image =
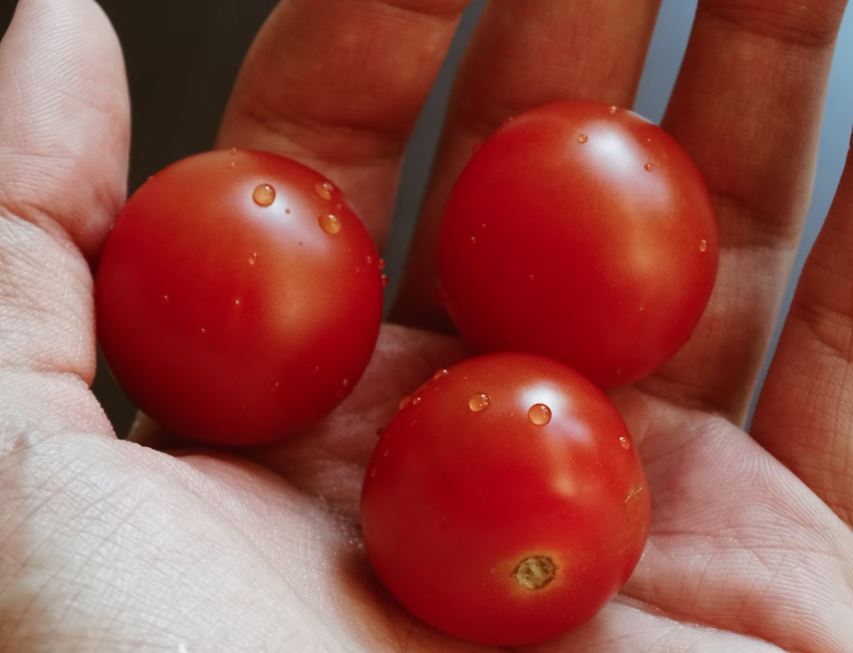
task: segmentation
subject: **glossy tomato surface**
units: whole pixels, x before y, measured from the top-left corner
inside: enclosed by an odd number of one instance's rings
[[[437,374],[406,401],[383,433],[368,467],[362,494],[362,525],[368,556],[379,578],[395,597],[416,616],[441,631],[479,643],[504,646],[530,644],[551,639],[589,619],[625,583],[640,558],[649,530],[650,500],[639,456],[620,414],[597,387],[561,363],[531,354],[501,354],[480,356]]]
[[[364,226],[330,181],[303,165],[270,154],[232,150],[206,153],[185,159],[159,172],[131,197],[104,245],[96,278],[97,325],[100,342],[113,374],[139,407],[168,429],[197,440],[216,444],[245,445],[280,440],[298,433],[334,407],[355,385],[372,354],[380,324],[383,292],[376,251]]]
[[[518,350],[545,354],[564,361],[604,387],[631,382],[652,372],[686,343],[709,299],[717,270],[718,242],[712,205],[702,177],[683,149],[664,130],[629,111],[595,103],[564,101],[541,107],[512,119],[482,144],[462,173],[446,205],[439,241],[439,276],[450,315],[463,337],[481,351]]]

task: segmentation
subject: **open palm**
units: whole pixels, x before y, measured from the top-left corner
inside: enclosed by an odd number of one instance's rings
[[[233,455],[183,448],[146,423],[136,430],[137,443],[117,440],[88,386],[95,368],[90,261],[124,198],[128,124],[126,89],[117,43],[92,0],[22,0],[15,22],[0,49],[0,649],[14,651],[466,651],[479,649],[444,637],[411,619],[384,594],[367,569],[358,529],[358,501],[362,472],[380,427],[394,411],[398,399],[434,371],[466,355],[454,338],[403,326],[385,326],[373,362],[351,397],[312,432],[285,445]],[[717,204],[723,249],[719,284],[708,313],[687,348],[658,375],[615,395],[643,454],[653,499],[653,524],[647,551],[624,591],[588,624],[542,651],[809,651],[831,653],[853,650],[853,407],[850,371],[853,336],[853,172],[849,169],[803,279],[749,436],[739,426],[767,342],[806,206],[822,95],[843,2],[708,1],[700,4],[692,41],[665,123],[705,170]],[[290,1],[282,2],[252,48],[223,124],[219,143],[280,151],[321,169],[347,191],[380,243],[387,229],[402,146],[455,27],[462,0]],[[653,0],[503,2],[489,6],[462,70],[396,317],[424,328],[441,324],[430,298],[432,241],[441,200],[475,142],[510,113],[568,94],[630,105],[658,3]]]

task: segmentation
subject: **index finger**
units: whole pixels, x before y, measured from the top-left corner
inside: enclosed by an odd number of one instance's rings
[[[292,157],[324,173],[344,191],[381,247],[387,234],[402,154],[410,131],[444,59],[467,0],[326,0],[295,0],[280,3],[265,24],[247,55],[221,127],[218,144],[264,150]]]

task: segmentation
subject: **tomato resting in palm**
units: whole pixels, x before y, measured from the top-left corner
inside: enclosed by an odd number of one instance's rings
[[[590,618],[627,580],[641,555],[649,529],[650,501],[640,460],[622,418],[599,388],[563,364],[534,354],[502,354],[480,356],[438,373],[410,397],[385,430],[369,464],[362,495],[362,521],[365,544],[373,567],[389,591],[416,616],[444,632],[480,643],[504,646],[530,644],[550,639]]]
[[[364,226],[344,201],[339,190],[319,174],[295,162],[269,154],[231,150],[201,154],[176,163],[154,176],[133,195],[118,219],[102,251],[96,282],[97,327],[102,348],[114,375],[140,408],[168,429],[200,441],[232,445],[259,444],[295,435],[327,412],[352,390],[369,360],[379,332],[383,293],[377,253]]]
[[[564,361],[605,387],[631,382],[654,371],[686,342],[702,314],[712,291],[719,252],[713,208],[703,179],[683,149],[659,127],[629,111],[594,103],[565,101],[543,106],[511,120],[483,143],[461,175],[446,206],[439,242],[439,272],[448,311],[464,339],[481,351],[518,350],[545,354]]]

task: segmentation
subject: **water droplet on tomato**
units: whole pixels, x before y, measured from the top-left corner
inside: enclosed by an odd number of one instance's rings
[[[235,147],[231,147],[229,151],[232,156],[236,155],[238,153],[238,149]]]
[[[279,381],[275,381],[271,384],[271,388],[274,392],[275,391],[279,390],[280,386],[281,385]]]
[[[379,261],[378,262],[377,267],[380,271],[384,271],[386,267],[386,263],[384,259],[380,257]]]
[[[326,181],[326,182],[315,184],[315,190],[316,194],[322,199],[326,200],[330,200],[332,196],[332,192],[334,188],[330,182]]]
[[[446,376],[449,374],[449,370],[443,368],[436,371],[433,376],[433,380],[437,380]]]
[[[708,249],[708,241],[705,239],[701,239],[699,245],[699,251],[705,253]]]
[[[477,241],[476,237],[472,235],[469,239],[472,246],[475,246]]]
[[[348,378],[344,378],[341,383],[344,388],[348,388],[350,383],[349,379]]]
[[[254,189],[252,197],[255,203],[260,206],[265,207],[272,205],[276,197],[276,190],[269,184],[261,184]]]
[[[626,450],[630,449],[631,445],[630,440],[625,436],[620,436],[619,438],[619,442],[622,448]]]
[[[170,298],[168,294],[163,294],[162,297],[162,299],[164,303],[169,301]]]
[[[338,234],[341,230],[342,224],[339,218],[333,214],[319,215],[318,221],[321,228],[327,233],[331,235]]]
[[[645,310],[645,305],[643,304],[642,303],[639,307],[639,311],[642,312],[646,311]]]
[[[651,162],[647,162],[644,166],[644,170],[647,170],[645,171],[650,172],[654,170],[654,166]]]
[[[252,253],[248,258],[248,264],[253,267],[256,263],[258,255],[257,252],[252,252]]]
[[[580,133],[577,138],[577,141],[582,144],[584,144],[588,142],[589,138],[588,134],[584,133]]]
[[[608,110],[610,111],[608,112],[612,115],[616,113],[618,108],[616,105],[611,105]]]
[[[203,335],[206,335],[207,333],[207,329],[203,327],[200,329],[200,333]]]
[[[373,263],[373,258],[371,255],[367,255],[366,258],[366,262],[368,265],[372,265]]]
[[[412,399],[411,403],[414,407],[415,406],[421,403],[422,399],[422,397],[420,396],[416,396]]]
[[[236,168],[236,162],[232,161],[230,162],[229,163],[229,168],[234,169]]]
[[[380,276],[380,280],[383,288],[387,288],[389,284],[389,279],[387,275],[385,273],[381,273]]]
[[[468,407],[473,412],[481,412],[487,409],[490,404],[490,397],[485,393],[477,393],[468,400]]]
[[[235,298],[233,302],[235,306],[240,306],[241,304],[241,299],[239,298]]]
[[[386,447],[383,452],[382,456],[383,458],[387,458],[389,456],[390,450],[388,447]]]
[[[530,407],[528,414],[529,421],[535,425],[540,426],[548,424],[551,420],[552,414],[551,410],[546,404],[538,403]]]

